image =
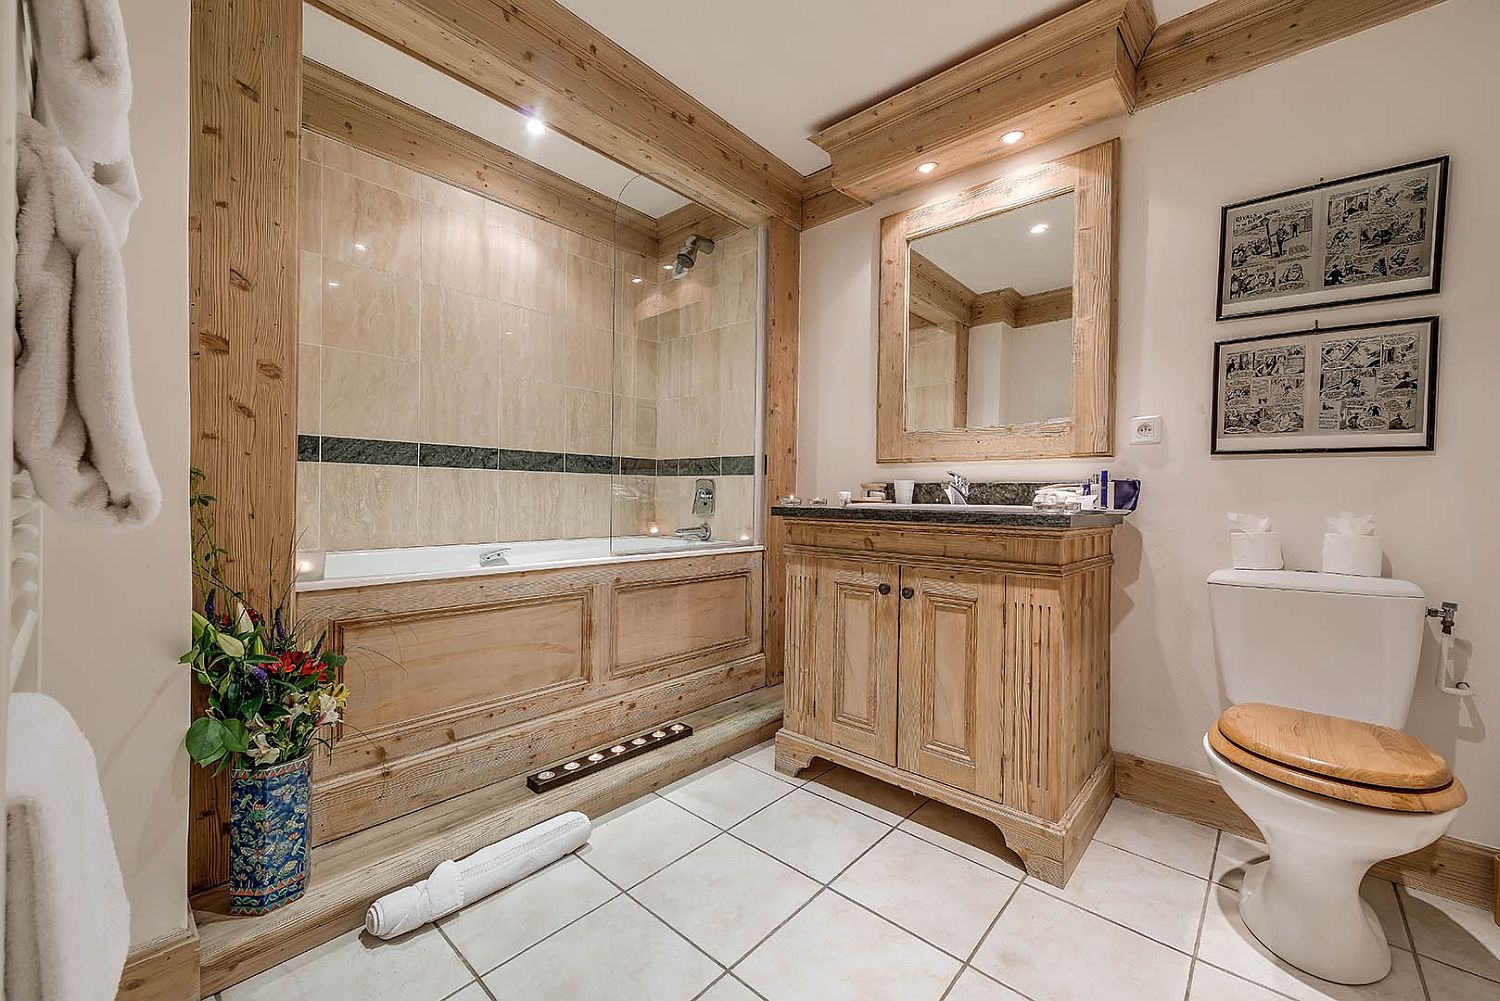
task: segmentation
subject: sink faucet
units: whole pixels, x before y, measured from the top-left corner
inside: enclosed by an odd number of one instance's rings
[[[950,505],[967,505],[970,485],[963,476],[953,471],[948,471],[949,482],[942,487]]]
[[[711,529],[708,523],[705,521],[698,526],[679,528],[673,532],[674,538],[707,542],[711,540]]]

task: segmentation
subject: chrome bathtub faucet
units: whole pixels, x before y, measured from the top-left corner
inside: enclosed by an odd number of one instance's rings
[[[508,562],[505,555],[509,551],[508,547],[485,552],[480,555],[478,561],[481,566],[486,566],[503,565]]]
[[[711,528],[706,521],[698,526],[679,528],[673,532],[674,538],[707,542],[711,540]]]

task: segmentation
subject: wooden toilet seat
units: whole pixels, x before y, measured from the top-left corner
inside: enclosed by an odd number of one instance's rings
[[[1248,703],[1226,709],[1208,735],[1211,747],[1229,762],[1261,776],[1310,793],[1345,802],[1398,812],[1439,813],[1460,807],[1467,800],[1466,792],[1440,756],[1418,739],[1397,729],[1268,704]]]

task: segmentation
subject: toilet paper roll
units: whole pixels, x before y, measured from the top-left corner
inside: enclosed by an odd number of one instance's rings
[[[1254,532],[1231,531],[1230,537],[1232,564],[1235,569],[1263,570],[1281,570],[1284,564],[1279,533],[1274,531]]]
[[[1324,536],[1322,568],[1325,573],[1378,577],[1382,574],[1383,550],[1380,537],[1372,535],[1356,535],[1327,532]]]

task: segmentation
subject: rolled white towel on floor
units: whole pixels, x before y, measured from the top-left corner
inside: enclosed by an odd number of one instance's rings
[[[395,938],[451,913],[520,880],[581,847],[588,839],[592,822],[581,812],[567,812],[487,847],[459,861],[443,861],[427,879],[379,898],[368,908],[365,927],[370,934],[383,939]]]

